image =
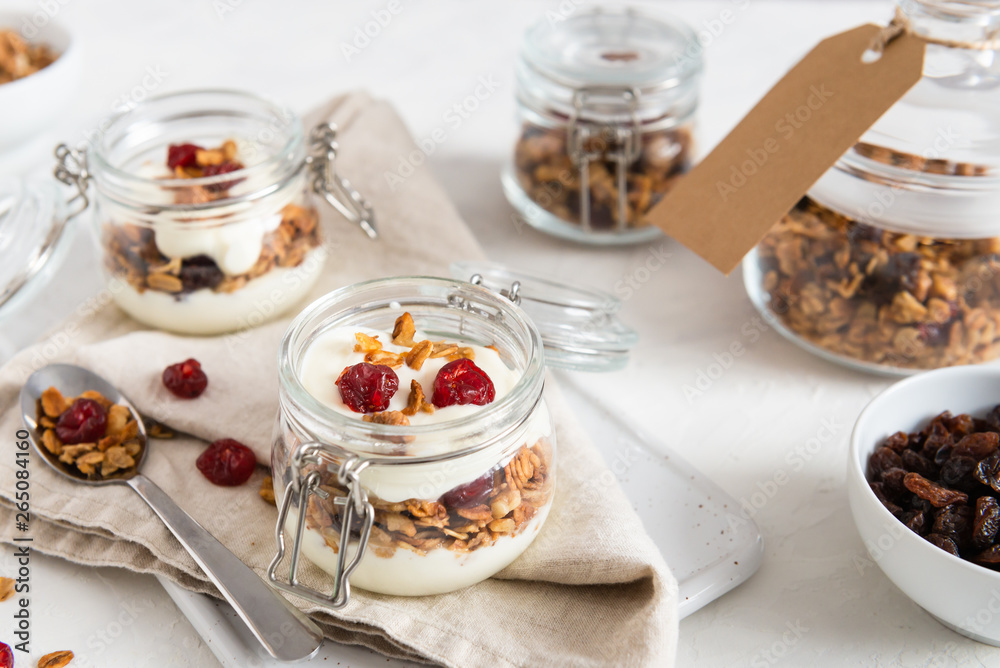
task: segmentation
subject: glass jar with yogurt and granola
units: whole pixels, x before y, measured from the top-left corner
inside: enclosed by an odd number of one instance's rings
[[[92,216],[107,287],[117,304],[136,320],[159,329],[192,334],[215,334],[255,326],[289,309],[311,289],[326,259],[315,194],[319,194],[374,236],[372,213],[357,193],[349,190],[331,168],[336,149],[335,130],[329,126],[315,127],[307,142],[300,119],[286,108],[252,95],[233,91],[191,91],[154,98],[104,122],[86,150],[58,149],[60,179],[77,186],[84,203],[88,203],[88,183],[95,185]]]
[[[698,85],[702,67],[701,48],[690,28],[680,21],[632,8],[577,9],[569,16],[556,22],[547,17],[527,30],[516,67],[518,110],[520,130],[511,161],[505,168],[501,180],[507,198],[527,223],[547,233],[585,243],[620,244],[644,242],[661,234],[644,216],[692,165],[694,117],[698,102]]]
[[[744,262],[744,279],[752,301],[783,335],[826,358],[876,372],[902,374],[946,366],[987,362],[1000,357],[1000,127],[996,122],[1000,99],[1000,40],[1000,3],[933,0],[900,0],[895,22],[928,41],[922,79],[859,140],[770,232]]]
[[[557,348],[554,337],[542,333],[522,307],[541,283],[514,282],[511,289],[495,290],[490,269],[477,271],[472,282],[423,277],[381,279],[343,288],[320,299],[300,314],[287,331],[279,351],[280,407],[274,433],[272,465],[278,513],[279,549],[268,574],[274,586],[335,609],[347,603],[350,585],[381,594],[415,596],[450,592],[483,581],[515,560],[539,534],[552,506],[556,483],[557,446],[553,424],[543,394],[546,344],[556,362],[580,368],[580,351],[589,349],[595,358],[614,359],[613,339],[622,353],[633,342],[634,334],[606,312],[591,311],[592,331],[577,338],[577,352]],[[331,575],[332,593],[319,591],[296,582],[300,555]],[[288,576],[277,573],[292,542]],[[604,352],[592,344],[603,336],[608,344]],[[535,307],[552,301],[534,299]]]

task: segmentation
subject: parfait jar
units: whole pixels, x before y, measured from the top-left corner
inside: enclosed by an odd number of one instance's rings
[[[510,163],[503,169],[502,180],[505,195],[526,223],[553,235],[591,244],[625,244],[642,242],[657,237],[661,231],[647,222],[645,215],[692,165],[694,121],[701,68],[701,49],[693,32],[681,22],[634,9],[581,9],[562,21],[541,20],[527,31],[516,68],[519,133]]]
[[[1000,355],[1000,128],[995,121],[1000,102],[1000,40],[1000,2],[951,2],[943,0],[900,0],[895,23],[928,41],[922,79],[822,176],[795,208],[776,225],[743,263],[745,285],[754,304],[783,335],[820,356],[855,367],[888,374],[908,374],[924,369],[992,361]]]
[[[299,117],[287,109],[253,95],[234,91],[189,91],[153,98],[107,120],[84,149],[57,148],[57,178],[75,186],[84,209],[91,202],[87,185],[94,184],[92,219],[107,288],[120,308],[137,320],[152,327],[186,334],[216,334],[255,326],[288,310],[308,293],[327,259],[314,195],[318,194],[374,236],[373,214],[360,195],[334,173],[335,129],[327,124],[314,129],[307,144]]]
[[[280,407],[274,432],[272,458],[275,494],[280,510],[278,524],[279,550],[268,574],[274,586],[335,609],[347,603],[350,584],[381,594],[413,596],[450,592],[483,581],[515,560],[533,542],[546,520],[554,497],[557,448],[554,429],[543,395],[544,355],[539,330],[510,298],[469,282],[434,278],[406,277],[370,281],[338,290],[318,300],[298,316],[285,335],[279,351]],[[393,367],[400,378],[379,412],[355,413],[341,402],[350,356],[379,363],[382,373]],[[483,401],[442,407],[437,380],[452,364],[472,361],[488,374],[496,392]],[[332,576],[333,594],[307,587],[296,580],[300,554]],[[292,544],[289,576],[283,581],[277,573],[290,538]]]

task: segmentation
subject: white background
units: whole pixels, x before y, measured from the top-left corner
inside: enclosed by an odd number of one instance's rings
[[[348,59],[341,50],[386,2],[326,2],[243,0],[174,0],[154,3],[123,0],[2,0],[3,7],[36,11],[49,6],[80,41],[86,63],[80,93],[54,129],[21,148],[0,155],[0,175],[48,170],[53,145],[77,140],[118,104],[147,94],[210,86],[240,88],[275,97],[302,111],[339,91],[362,86],[394,103],[418,139],[444,127],[446,136],[428,162],[493,259],[613,291],[630,278],[642,281],[625,302],[622,317],[640,332],[641,340],[626,371],[581,379],[594,393],[670,445],[739,500],[768,489],[756,518],[766,538],[766,555],[760,571],[750,582],[682,622],[678,665],[842,665],[963,666],[1000,665],[1000,650],[974,643],[942,627],[897,590],[876,568],[855,565],[865,554],[850,517],[844,487],[848,433],[859,411],[888,381],[846,370],[809,356],[770,331],[750,335],[755,314],[738,276],[724,277],[671,240],[624,250],[590,249],[556,241],[513,225],[497,176],[515,138],[512,65],[523,28],[548,10],[560,12],[557,2],[400,1],[402,10],[357,54]],[[152,578],[110,570],[82,569],[58,560],[35,560],[34,646],[39,652],[74,648],[100,666],[214,666],[215,658]],[[890,2],[736,0],[732,2],[655,2],[704,30],[706,63],[699,136],[702,150],[714,145],[784,71],[821,37],[866,21],[885,21],[892,13]],[[0,322],[0,360],[36,338],[99,288],[90,241],[80,234],[72,258],[37,302]],[[498,81],[498,89],[454,129],[443,115],[473,92],[482,76]],[[701,396],[689,401],[682,390],[721,358],[729,366]],[[654,248],[671,254],[668,263],[651,275],[642,268]],[[141,87],[150,70],[163,79],[151,92]],[[746,352],[728,362],[724,354],[738,341]],[[726,8],[733,13],[729,26],[716,21]],[[98,633],[119,636],[105,645]],[[12,567],[6,554],[0,570]]]

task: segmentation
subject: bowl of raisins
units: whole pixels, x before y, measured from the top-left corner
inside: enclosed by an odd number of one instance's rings
[[[1000,368],[956,367],[927,372],[896,383],[871,401],[858,418],[852,435],[848,471],[848,493],[852,514],[869,555],[893,583],[940,622],[965,636],[1000,647]]]

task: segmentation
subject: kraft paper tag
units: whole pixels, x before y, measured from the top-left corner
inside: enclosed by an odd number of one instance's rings
[[[650,221],[728,275],[776,222],[782,218],[832,164],[852,146],[867,129],[921,78],[925,42],[905,32],[889,42],[874,63],[861,60],[882,28],[875,25],[864,25],[823,40],[782,78],[714,150],[688,174],[647,214]]]

